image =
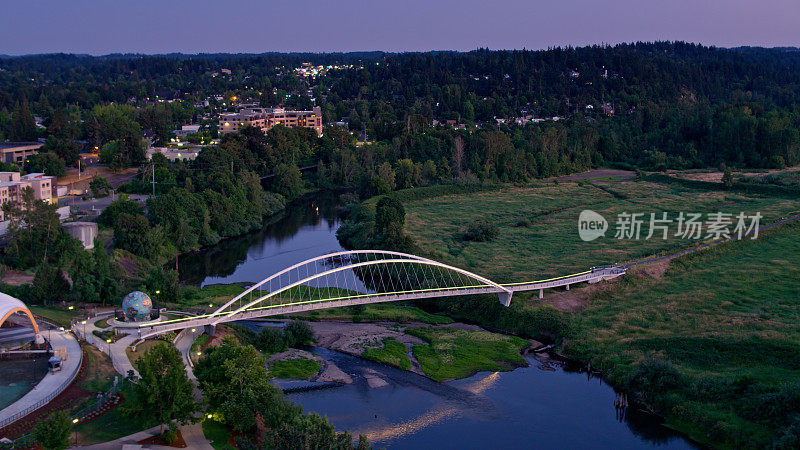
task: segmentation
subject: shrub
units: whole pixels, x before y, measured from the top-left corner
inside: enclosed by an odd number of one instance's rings
[[[34,440],[45,449],[63,449],[69,447],[69,435],[71,427],[71,421],[66,411],[57,411],[38,423],[33,430]]]
[[[284,337],[286,345],[294,347],[294,346],[312,344],[314,341],[314,336],[313,331],[306,321],[293,320],[287,324],[284,330]]]
[[[162,441],[171,446],[178,440],[178,436],[177,431],[173,429],[174,425],[171,425],[168,429],[163,432],[160,437]]]
[[[663,393],[680,387],[684,385],[684,381],[683,377],[671,363],[658,359],[650,358],[638,363],[629,374],[625,384],[628,389],[640,394],[645,401],[649,403],[653,403],[654,397],[657,393]]]
[[[287,349],[286,338],[282,332],[278,329],[270,327],[263,327],[256,335],[254,344],[256,348],[265,353],[269,354],[281,352]]]
[[[523,228],[528,228],[532,225],[531,224],[530,220],[526,219],[522,219],[518,220],[514,223],[514,227]]]
[[[467,227],[462,236],[463,240],[467,241],[484,242],[495,240],[498,234],[498,230],[496,226],[484,220],[477,220]]]

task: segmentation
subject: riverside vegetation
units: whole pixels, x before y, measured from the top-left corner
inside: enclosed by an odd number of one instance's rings
[[[800,331],[797,312],[800,248],[795,238],[799,225],[789,224],[762,234],[758,239],[732,242],[670,261],[667,271],[633,269],[619,281],[599,289],[573,290],[571,294],[585,297],[581,308],[564,311],[540,304],[534,294],[516,293],[509,308],[502,307],[494,296],[453,298],[417,302],[425,309],[555,343],[563,354],[592,364],[611,382],[628,390],[641,403],[665,416],[667,424],[688,434],[692,439],[717,447],[755,447],[794,448],[799,442],[797,380],[800,375]],[[382,244],[379,214],[400,222],[394,241],[413,246],[408,250],[506,282],[545,278],[587,269],[586,264],[620,263],[686,248],[693,242],[678,239],[625,241],[607,236],[589,244],[578,239],[575,220],[582,209],[593,209],[611,220],[620,211],[636,212],[689,211],[762,212],[764,225],[799,210],[798,198],[782,190],[749,190],[747,183],[738,183],[724,191],[722,184],[686,181],[653,175],[641,181],[594,184],[586,182],[515,186],[424,188],[395,193],[391,215],[381,210],[378,197],[364,202],[341,229],[341,240],[351,246]],[[464,240],[463,231],[479,217],[496,225],[497,236],[490,241]],[[393,343],[382,359],[395,362],[400,356]],[[422,364],[427,355],[415,349],[415,355]]]

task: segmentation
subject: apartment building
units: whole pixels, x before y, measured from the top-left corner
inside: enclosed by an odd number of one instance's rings
[[[23,188],[30,187],[33,191],[36,199],[51,203],[57,200],[54,194],[56,186],[55,181],[55,177],[50,176],[46,176],[42,173],[34,173],[22,175],[18,172],[0,172],[0,206],[9,202],[13,204],[18,204],[21,200]],[[0,221],[6,220],[1,207],[0,209]]]
[[[225,134],[239,131],[243,126],[251,126],[259,128],[265,132],[278,124],[289,127],[305,127],[314,129],[319,137],[323,131],[322,127],[321,108],[318,106],[309,111],[293,111],[282,108],[245,108],[236,113],[226,113],[220,114],[218,130],[221,134]]]

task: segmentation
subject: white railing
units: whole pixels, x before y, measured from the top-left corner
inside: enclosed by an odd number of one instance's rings
[[[61,393],[72,383],[79,373],[82,362],[82,350],[79,354],[78,363],[78,369],[69,379],[64,382],[54,391],[41,400],[25,409],[7,418],[0,421],[0,429],[1,429],[33,412],[48,403]]]

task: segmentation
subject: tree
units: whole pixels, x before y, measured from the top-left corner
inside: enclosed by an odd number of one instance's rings
[[[43,420],[36,424],[33,431],[34,439],[36,443],[40,444],[43,448],[60,450],[69,447],[69,435],[71,431],[71,421],[67,411],[62,410],[53,413]]]
[[[26,268],[32,267],[44,262],[56,263],[71,248],[80,245],[78,241],[69,236],[60,224],[59,216],[56,211],[59,205],[41,201],[35,198],[33,190],[28,186],[22,191],[20,203],[4,203],[2,207],[6,216],[10,221],[7,235],[10,241],[6,249],[6,254],[13,264]]]
[[[126,195],[121,195],[120,197],[109,204],[98,217],[98,222],[108,226],[115,226],[118,220],[119,215],[123,214],[123,213],[135,216],[143,214],[143,209],[136,201],[132,200]]]
[[[133,401],[129,403],[124,412],[129,415],[136,416],[148,416],[158,421],[162,432],[165,423],[175,421],[185,424],[193,420],[193,414],[198,410],[199,406],[195,401],[193,395],[194,386],[188,378],[184,368],[180,352],[173,346],[165,342],[160,342],[144,354],[137,364],[140,376],[138,381],[132,384]]]
[[[410,251],[413,246],[411,240],[404,232],[405,211],[401,202],[395,198],[386,196],[377,202],[374,221],[374,238],[373,245],[380,248],[397,251]]]
[[[114,225],[114,242],[116,247],[129,251],[134,254],[146,258],[152,258],[157,256],[160,246],[163,240],[161,233],[160,227],[151,227],[146,217],[140,214],[132,215],[126,213],[122,213],[117,216],[116,222]]]
[[[42,152],[53,153],[57,155],[67,165],[73,166],[77,167],[80,156],[80,144],[70,139],[53,136],[48,136],[42,149]]]
[[[273,190],[277,193],[282,195],[288,200],[293,200],[303,193],[303,183],[302,176],[297,166],[293,164],[279,164],[276,168]]]
[[[102,147],[115,140],[118,145],[112,156],[110,163],[115,163],[123,167],[131,165],[141,165],[145,160],[145,153],[142,144],[142,135],[140,126],[135,120],[136,112],[134,108],[128,105],[106,104],[108,105],[97,105],[93,108],[90,116],[86,122],[87,133],[90,141],[94,146]]]
[[[110,184],[106,178],[98,176],[94,176],[89,186],[94,196],[97,197],[108,195],[109,191],[113,190],[113,188]]]
[[[27,158],[24,164],[24,168],[27,173],[34,173],[39,172],[49,176],[61,177],[66,173],[64,161],[56,154],[52,152],[45,152],[32,155]]]
[[[420,176],[420,169],[419,171],[411,159],[402,159],[397,162],[396,175],[397,187],[400,189],[407,189],[419,184]]]
[[[37,301],[45,305],[53,304],[65,300],[70,287],[59,268],[45,262],[38,267],[33,280],[31,291],[32,297]]]
[[[9,138],[16,141],[33,141],[37,140],[38,136],[37,128],[33,117],[30,111],[27,99],[23,96],[22,100],[16,103],[13,111],[11,120]]]
[[[242,433],[254,430],[257,422],[256,417],[260,412],[266,426],[275,427],[299,414],[299,410],[284,399],[281,392],[269,383],[269,376],[266,369],[264,357],[252,346],[241,346],[234,340],[225,338],[221,346],[207,349],[204,356],[195,367],[195,372],[210,412],[220,415],[222,421],[238,432]]]
[[[728,190],[732,188],[734,181],[733,175],[732,172],[729,167],[725,167],[722,178],[722,182],[725,189]]]
[[[324,418],[314,413],[299,416],[288,422],[282,423],[280,427],[269,430],[265,433],[264,440],[267,444],[266,448],[277,450],[310,449],[347,450],[353,450],[353,438],[348,432],[337,433],[334,427]],[[358,448],[370,448],[364,439],[360,439]]]

